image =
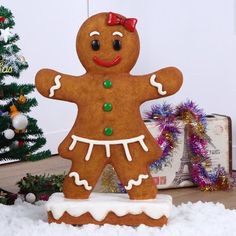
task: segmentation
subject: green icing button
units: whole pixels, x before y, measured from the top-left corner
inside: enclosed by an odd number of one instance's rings
[[[105,135],[109,136],[112,135],[113,131],[112,128],[108,127],[104,129],[104,131]]]
[[[112,104],[110,103],[104,103],[103,108],[104,111],[108,112],[112,110]]]
[[[112,82],[110,80],[106,80],[103,82],[103,86],[106,88],[111,88],[112,86]]]

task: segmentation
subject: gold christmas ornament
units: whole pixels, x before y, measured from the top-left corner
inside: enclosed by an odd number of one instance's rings
[[[17,109],[15,105],[14,104],[10,106],[10,114],[11,118],[12,118],[20,113]]]
[[[19,104],[25,104],[27,100],[27,99],[24,95],[20,95],[17,101]]]

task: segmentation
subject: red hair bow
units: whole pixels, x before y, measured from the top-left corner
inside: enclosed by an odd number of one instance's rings
[[[126,18],[120,15],[115,13],[109,12],[108,15],[108,20],[107,24],[110,26],[117,25],[122,25],[128,30],[132,32],[136,31],[135,30],[136,22],[137,24],[137,19],[135,18]]]

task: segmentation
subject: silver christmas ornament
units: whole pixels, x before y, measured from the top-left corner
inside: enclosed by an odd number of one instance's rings
[[[15,129],[22,130],[26,128],[28,124],[28,120],[26,116],[24,114],[20,113],[16,115],[12,118],[12,124]]]
[[[9,140],[14,138],[15,134],[15,132],[11,129],[7,129],[2,133],[4,133],[4,137],[7,139],[9,139]]]

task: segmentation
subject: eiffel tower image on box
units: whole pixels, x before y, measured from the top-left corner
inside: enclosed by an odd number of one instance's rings
[[[191,163],[190,160],[190,151],[189,146],[187,141],[188,135],[188,130],[187,126],[185,126],[184,131],[184,139],[183,154],[180,160],[181,163],[180,164],[179,170],[176,173],[176,175],[172,183],[174,185],[180,185],[181,183],[185,181],[189,181],[192,182],[191,177],[189,172]]]

